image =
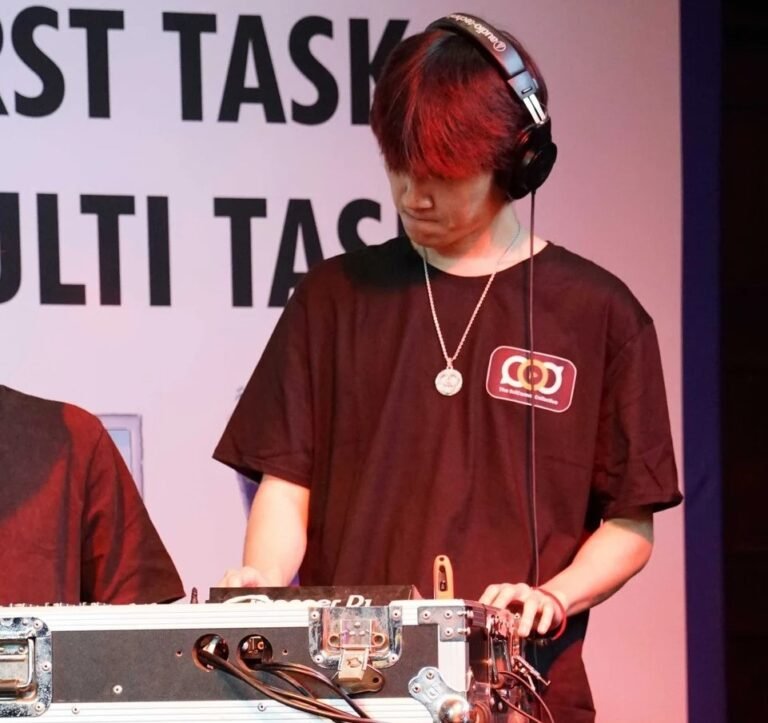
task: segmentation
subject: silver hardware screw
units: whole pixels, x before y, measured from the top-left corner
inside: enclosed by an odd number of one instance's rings
[[[51,663],[47,661],[41,664],[41,669],[45,672],[49,672],[51,669]]]
[[[74,715],[78,715],[80,712],[80,711],[79,707],[75,705],[76,706],[72,706],[71,711]]]
[[[314,661],[315,662],[319,664],[323,662],[323,656],[319,654],[317,655],[315,655],[313,659]]]
[[[123,689],[122,685],[118,684],[113,687],[113,693],[116,695],[121,695],[123,691]]]
[[[418,684],[413,684],[411,687],[411,691],[414,693],[418,694],[421,690],[421,686]]]
[[[266,711],[266,704],[264,703],[259,703],[257,706],[258,710],[262,712]]]
[[[45,705],[41,702],[39,702],[34,705],[35,712],[42,713],[45,709]]]
[[[434,671],[430,670],[426,672],[426,678],[430,680],[434,679],[435,676]]]
[[[422,619],[427,620],[429,620],[431,616],[431,614],[429,610],[426,610],[422,612]]]
[[[448,627],[444,629],[444,633],[445,637],[450,638],[448,637],[453,637],[454,633],[454,632],[453,628],[449,627]]]
[[[447,619],[451,619],[453,615],[452,611],[448,610],[447,609],[444,613],[444,617]]]
[[[312,620],[316,620],[319,619],[319,615],[320,616],[318,611],[313,611],[310,613],[310,617]]]

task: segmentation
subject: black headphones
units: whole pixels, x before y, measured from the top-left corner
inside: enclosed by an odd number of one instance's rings
[[[514,46],[496,29],[480,18],[467,14],[455,13],[432,22],[425,30],[443,29],[464,36],[477,44],[500,72],[506,82],[531,116],[532,122],[521,131],[515,143],[512,163],[508,173],[507,191],[513,199],[519,199],[539,188],[550,174],[557,156],[557,146],[552,142],[550,118],[536,96],[538,84]]]

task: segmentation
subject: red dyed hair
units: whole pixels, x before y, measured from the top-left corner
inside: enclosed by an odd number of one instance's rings
[[[520,131],[532,123],[530,115],[513,93],[495,63],[471,40],[445,30],[432,30],[406,38],[391,53],[377,82],[371,111],[370,122],[388,169],[418,177],[463,178],[490,171],[496,174],[499,185],[504,186],[503,178],[508,174],[515,143]],[[528,53],[514,38],[504,32],[505,39],[512,43],[539,84],[538,97],[546,105],[547,93],[543,79]]]

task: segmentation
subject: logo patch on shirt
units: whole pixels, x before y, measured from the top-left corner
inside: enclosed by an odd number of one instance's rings
[[[528,350],[506,346],[495,348],[490,358],[486,383],[487,392],[495,398],[527,405],[535,404],[536,408],[560,413],[566,411],[571,405],[575,386],[576,368],[572,361],[534,351],[530,360]]]

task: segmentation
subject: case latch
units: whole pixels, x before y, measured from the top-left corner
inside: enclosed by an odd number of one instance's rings
[[[384,680],[378,670],[391,666],[400,658],[402,633],[401,621],[402,613],[398,607],[324,607],[311,609],[309,631],[310,653],[315,663],[323,667],[336,669],[335,679],[351,692],[375,691],[381,688]]]
[[[34,618],[1,618],[0,623],[0,717],[32,717],[42,715],[50,706],[52,694],[52,668],[50,631],[41,620]]]

